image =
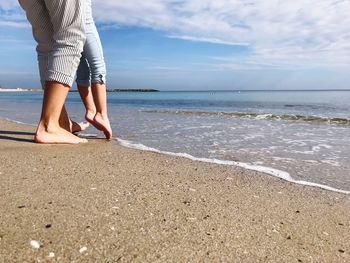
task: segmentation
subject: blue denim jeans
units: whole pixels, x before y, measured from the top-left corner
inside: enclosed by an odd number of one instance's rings
[[[106,68],[103,53],[103,51],[99,35],[94,22],[92,15],[91,0],[85,0],[86,5],[85,20],[85,27],[86,41],[83,50],[81,59],[78,68],[77,73],[77,77],[76,81],[79,86],[88,87],[92,84],[105,84],[106,72]]]

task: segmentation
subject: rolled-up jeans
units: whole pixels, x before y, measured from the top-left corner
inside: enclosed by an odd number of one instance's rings
[[[71,87],[74,81],[74,77],[78,67],[83,49],[85,38],[85,31],[84,27],[85,15],[85,0],[19,0],[20,4],[25,11],[28,19],[32,26],[33,36],[37,43],[37,49],[39,67],[41,83],[44,88],[46,81],[55,81],[67,85]]]
[[[85,13],[85,27],[86,39],[77,73],[77,77],[76,81],[78,86],[87,87],[91,86],[91,84],[105,84],[106,80],[106,67],[104,59],[102,46],[98,32],[92,16],[91,4],[91,0],[86,0]]]

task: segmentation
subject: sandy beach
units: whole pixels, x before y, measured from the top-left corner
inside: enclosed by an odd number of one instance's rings
[[[350,262],[350,196],[289,183],[266,175],[234,167],[196,162],[187,159],[125,148],[114,142],[108,142],[102,139],[90,139],[88,144],[76,146],[35,145],[32,140],[35,127],[0,120],[0,262],[299,262]]]

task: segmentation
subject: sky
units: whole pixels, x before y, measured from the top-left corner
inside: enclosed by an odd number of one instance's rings
[[[344,0],[205,0],[92,0],[94,17],[101,37],[108,72],[107,79],[108,88],[153,88],[163,90],[234,90],[259,89],[350,89],[350,0]],[[0,0],[0,86],[10,88],[39,88],[39,84],[35,45],[31,32],[31,28],[16,0]]]

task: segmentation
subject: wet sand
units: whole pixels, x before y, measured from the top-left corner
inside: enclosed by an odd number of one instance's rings
[[[0,120],[0,262],[299,262],[350,262],[350,196],[293,184],[259,173],[238,168],[197,162],[181,158],[129,149],[101,139],[91,139],[88,144],[76,146],[62,145],[35,145],[32,140],[34,127]]]

